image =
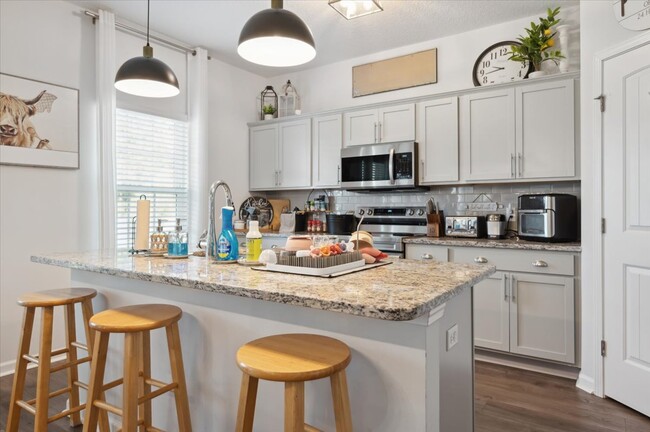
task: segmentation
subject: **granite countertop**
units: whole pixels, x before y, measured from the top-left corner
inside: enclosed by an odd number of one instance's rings
[[[388,265],[331,279],[258,271],[236,264],[220,265],[208,262],[205,258],[191,256],[182,260],[137,256],[109,251],[92,251],[94,252],[45,254],[31,256],[33,262],[127,278],[173,285],[180,287],[239,296],[387,320],[400,321],[415,319],[442,304],[466,288],[474,285],[495,272],[495,267],[432,261],[396,260]]]
[[[561,252],[581,252],[581,245],[579,242],[563,243],[557,243],[535,242],[516,239],[486,239],[447,237],[436,238],[434,237],[417,236],[406,238],[402,241],[406,244],[441,245],[441,246],[464,247],[498,248],[507,249],[530,250],[552,251]]]

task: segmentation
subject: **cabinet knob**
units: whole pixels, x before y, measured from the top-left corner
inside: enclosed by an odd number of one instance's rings
[[[484,264],[488,262],[488,259],[484,257],[476,257],[475,259],[474,257],[474,262],[480,264]]]
[[[422,253],[421,259],[424,260],[432,260],[433,258],[434,257],[430,254],[427,253],[423,254]]]
[[[548,263],[542,260],[537,260],[532,263],[532,265],[535,267],[548,267]]]

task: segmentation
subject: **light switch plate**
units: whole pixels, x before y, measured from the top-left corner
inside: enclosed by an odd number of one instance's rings
[[[455,346],[458,342],[458,324],[456,324],[447,330],[447,351],[448,351]]]

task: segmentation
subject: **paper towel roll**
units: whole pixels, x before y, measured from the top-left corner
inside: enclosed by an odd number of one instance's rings
[[[149,249],[149,233],[150,211],[150,201],[145,199],[139,199],[137,202],[135,240],[134,250],[145,250]]]

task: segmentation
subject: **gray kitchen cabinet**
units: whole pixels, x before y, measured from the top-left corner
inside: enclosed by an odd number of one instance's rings
[[[509,295],[508,274],[501,272],[497,272],[474,287],[473,307],[474,325],[474,336],[475,346],[509,352],[510,336]]]
[[[410,103],[363,110],[353,111],[344,113],[344,138],[343,143],[345,147],[349,146],[370,144],[384,142],[411,141],[415,141],[415,103]]]
[[[256,190],[297,189],[311,187],[311,126],[310,119],[300,120],[267,125],[254,126],[249,129],[249,190]]]
[[[438,99],[418,103],[417,108],[418,115],[416,127],[419,146],[420,170],[420,184],[426,185],[431,184],[455,182],[459,180],[459,143],[458,120],[458,97]]]
[[[340,187],[340,159],[341,161],[340,152],[342,145],[342,114],[316,116],[312,120],[312,186],[322,188],[336,188]]]
[[[574,80],[563,80],[523,86],[516,88],[516,116],[517,178],[530,179],[573,177],[576,175],[575,116],[574,93]]]
[[[515,88],[510,88],[486,91],[467,95],[461,97],[460,120],[461,179],[467,181],[491,181],[515,178]]]

